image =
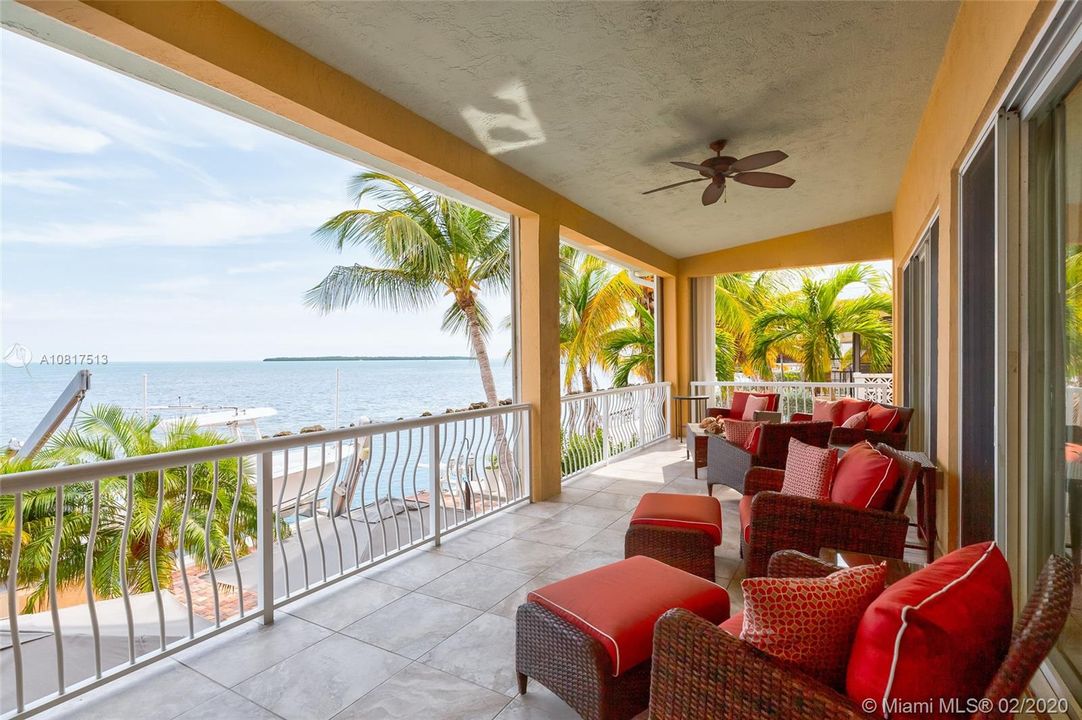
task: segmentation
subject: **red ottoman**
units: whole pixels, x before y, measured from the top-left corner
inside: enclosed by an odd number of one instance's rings
[[[643,495],[634,512],[625,536],[625,558],[644,555],[711,581],[715,581],[714,548],[722,543],[721,503],[716,497],[667,493],[648,493]]]
[[[587,720],[623,720],[633,717],[648,707],[651,656],[654,624],[663,613],[676,607],[689,610],[717,625],[729,617],[729,597],[720,586],[646,557],[637,556],[592,570],[529,592],[526,603],[518,608],[516,622],[516,668],[520,693],[526,693],[527,678],[534,678],[566,702]]]

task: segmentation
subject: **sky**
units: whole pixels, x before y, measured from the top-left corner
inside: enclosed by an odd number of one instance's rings
[[[29,350],[34,361],[51,354],[105,354],[113,361],[254,360],[272,356],[357,355],[461,355],[469,352],[465,339],[439,330],[446,299],[421,311],[392,313],[363,304],[325,316],[303,305],[302,297],[334,264],[372,263],[368,254],[354,248],[340,255],[314,241],[311,232],[332,215],[352,206],[346,184],[361,166],[3,29],[0,47],[0,354],[17,344]],[[507,295],[485,299],[496,327],[490,345],[491,358],[506,357],[511,337],[499,321],[510,312]]]
[[[362,250],[348,250],[340,255],[313,240],[312,231],[331,216],[352,206],[346,184],[362,167],[223,113],[5,30],[0,31],[0,309],[0,344],[5,353],[15,342],[31,350],[35,363],[44,353],[108,354],[110,361],[255,360],[270,356],[355,355],[468,355],[466,339],[439,330],[446,299],[423,311],[391,313],[365,305],[325,316],[303,305],[303,293],[318,282],[333,265],[373,262]],[[511,345],[508,332],[495,331],[489,350],[493,358],[503,357]],[[510,311],[508,297],[489,298],[490,315],[497,321]]]

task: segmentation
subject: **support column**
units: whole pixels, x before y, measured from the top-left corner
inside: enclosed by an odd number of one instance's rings
[[[521,366],[521,401],[531,404],[532,499],[538,502],[561,492],[560,395],[559,280],[559,224],[549,217],[534,216],[519,219],[519,347]]]
[[[662,299],[661,303],[662,323],[663,376],[661,379],[671,383],[671,395],[680,394],[680,348],[685,339],[679,332],[678,319],[678,306],[677,277],[663,277],[662,284]],[[674,435],[677,431],[674,419],[671,415],[668,419],[670,426],[670,435]],[[675,409],[675,402],[671,405]]]
[[[671,305],[675,314],[676,356],[676,376],[672,391],[674,395],[686,394],[689,390],[692,372],[691,341],[692,335],[691,318],[691,304],[690,279],[688,275],[681,273],[675,278],[674,301]],[[673,416],[670,420],[674,437],[683,431],[676,426],[675,416],[678,414],[674,408]]]

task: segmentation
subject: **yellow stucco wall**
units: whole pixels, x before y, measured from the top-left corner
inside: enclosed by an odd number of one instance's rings
[[[846,263],[890,259],[893,255],[891,214],[887,212],[828,226],[808,230],[680,259],[677,265],[677,274],[689,277]]]
[[[895,269],[895,322],[898,329],[902,320],[900,270],[932,217],[939,211],[939,246],[938,425],[939,464],[945,470],[939,505],[939,529],[947,549],[958,546],[960,536],[958,467],[960,450],[958,429],[959,377],[959,338],[955,319],[959,311],[958,270],[958,237],[955,212],[958,168],[970,150],[975,146],[1022,59],[1053,6],[1051,2],[986,2],[967,0],[960,7],[904,171],[892,215]],[[896,393],[900,393],[905,382],[899,362],[895,363]],[[895,332],[896,358],[905,352],[899,332]]]

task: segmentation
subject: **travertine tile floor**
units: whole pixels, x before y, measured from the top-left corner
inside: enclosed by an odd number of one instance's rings
[[[335,718],[451,720],[572,719],[578,715],[535,682],[524,697],[516,695],[514,667],[514,612],[532,588],[623,558],[623,534],[640,494],[651,491],[706,494],[705,481],[694,479],[682,445],[671,440],[568,482],[563,493],[552,501],[521,506],[447,536],[439,548],[420,549],[285,607],[270,627],[250,623],[65,704],[42,717],[167,720],[173,718],[324,720]],[[740,607],[737,493],[721,486],[714,493],[723,501],[725,540],[717,552],[717,581],[729,589],[735,613]]]

